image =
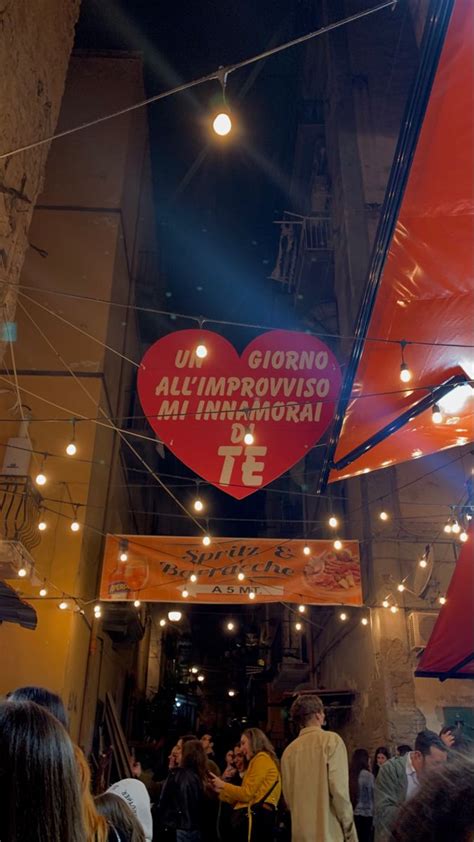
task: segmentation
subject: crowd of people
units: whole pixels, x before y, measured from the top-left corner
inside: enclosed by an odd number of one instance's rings
[[[426,729],[417,735],[414,746],[399,744],[393,757],[386,746],[377,747],[372,764],[368,749],[356,748],[349,763],[345,744],[339,735],[326,729],[323,702],[315,695],[302,695],[294,701],[289,715],[299,734],[278,757],[268,737],[258,728],[245,728],[238,743],[225,754],[222,774],[215,757],[212,734],[181,736],[169,753],[167,775],[154,792],[153,803],[143,782],[134,777],[115,782],[107,791],[94,797],[91,790],[91,771],[84,753],[69,738],[67,717],[60,697],[41,688],[20,688],[0,704],[0,842],[204,842],[275,842],[279,839],[294,842],[474,842],[474,759],[469,745],[453,727],[444,727],[439,735]]]

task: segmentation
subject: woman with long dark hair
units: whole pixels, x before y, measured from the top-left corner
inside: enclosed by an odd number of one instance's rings
[[[385,764],[392,757],[389,750],[386,746],[381,746],[376,749],[372,769],[374,777],[376,779],[381,766]]]
[[[63,725],[47,710],[32,702],[4,701],[0,705],[0,839],[4,842],[55,842],[86,842],[81,803],[81,797],[76,760],[72,743]]]
[[[365,749],[357,749],[353,754],[349,769],[349,785],[350,795],[354,811],[354,818],[359,842],[371,842],[372,837],[374,794],[374,777],[369,769],[369,752]]]
[[[102,818],[115,830],[117,842],[145,842],[145,835],[142,827],[138,819],[123,798],[110,792],[107,792],[94,799],[95,807]],[[112,835],[108,839],[113,839]]]
[[[220,799],[233,805],[232,824],[232,842],[272,842],[275,830],[276,810],[281,794],[281,780],[278,762],[273,746],[263,732],[255,727],[244,730],[241,739],[241,749],[249,764],[240,787],[233,785],[211,774],[215,788],[219,793]]]
[[[164,834],[168,834],[167,838],[175,832],[176,842],[206,842],[210,838],[208,833],[204,834],[206,823],[206,798],[209,794],[210,787],[205,752],[199,740],[188,740],[183,745],[179,768],[170,771],[162,792],[158,812],[159,822]]]
[[[59,696],[46,688],[35,686],[23,686],[9,693],[7,697],[9,701],[23,702],[27,701],[31,701],[48,710],[59,720],[67,731],[69,728],[69,723],[63,701]]]

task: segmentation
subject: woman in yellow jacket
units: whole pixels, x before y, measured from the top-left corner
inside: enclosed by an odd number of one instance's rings
[[[274,749],[267,737],[260,729],[251,728],[244,731],[241,738],[241,747],[248,764],[241,786],[232,785],[213,775],[212,778],[214,787],[219,794],[221,800],[234,806],[232,818],[232,842],[273,842],[277,806],[281,795],[281,780],[277,758]]]

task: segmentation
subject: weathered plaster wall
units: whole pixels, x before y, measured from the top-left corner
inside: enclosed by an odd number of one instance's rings
[[[80,4],[80,0],[7,0],[0,5],[0,155],[53,133],[57,122]],[[28,244],[28,234],[31,218],[37,197],[42,188],[44,171],[49,145],[44,146],[0,160],[0,280],[14,284],[18,282]],[[0,286],[0,305],[7,307],[7,319],[14,320],[15,300],[15,288]],[[0,335],[0,357],[4,354]]]

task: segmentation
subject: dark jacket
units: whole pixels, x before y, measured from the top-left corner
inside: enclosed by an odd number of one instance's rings
[[[170,771],[163,788],[157,812],[157,816],[160,827],[165,828],[185,830],[200,830],[202,822],[202,811],[204,795],[202,782],[197,774],[189,769],[180,768]]]

